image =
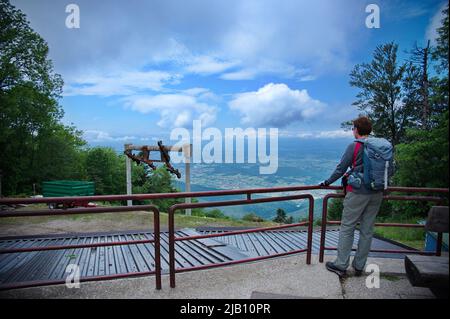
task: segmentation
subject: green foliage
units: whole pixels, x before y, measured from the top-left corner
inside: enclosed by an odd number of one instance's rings
[[[228,219],[229,217],[224,214],[221,210],[217,209],[213,209],[213,210],[206,211],[205,214],[206,217],[215,218]]]
[[[63,111],[58,102],[62,90],[63,82],[60,76],[54,73],[52,64],[48,57],[48,47],[44,40],[31,29],[23,13],[13,7],[8,1],[2,0],[0,4],[0,103],[1,107],[0,122],[0,168],[2,176],[2,190],[4,195],[9,195],[21,193],[31,193],[33,184],[39,186],[41,181],[56,178],[60,179],[81,178],[84,172],[79,164],[82,155],[78,152],[84,144],[80,132],[71,127],[66,127],[59,123],[63,115]]]
[[[448,5],[442,12],[443,14],[443,18],[441,22],[441,26],[437,28],[438,36],[436,40],[436,45],[432,53],[432,58],[438,62],[436,69],[442,75],[447,78],[447,84],[448,82],[448,70],[449,66],[448,64],[449,42],[449,9]]]
[[[436,127],[428,131],[414,129],[408,130],[407,135],[411,142],[398,145],[396,155],[397,168],[394,177],[394,183],[401,186],[422,187],[448,187],[449,183],[449,172],[448,168],[449,146],[448,140],[449,128],[448,110],[440,116]],[[433,203],[421,202],[392,202],[393,210],[396,215],[411,216],[426,216]]]
[[[38,181],[62,179],[69,179],[80,180],[85,179],[86,171],[83,163],[85,156],[83,149],[85,145],[85,141],[81,137],[81,132],[72,127],[67,127],[60,125],[54,125],[51,129],[42,131],[39,135],[34,138],[33,149],[31,156],[31,171],[28,177],[33,181]]]
[[[342,216],[343,206],[343,199],[338,198],[334,198],[329,200],[328,206],[327,217],[328,220],[340,220]]]
[[[322,219],[318,219],[314,221],[314,226],[316,226],[321,227],[322,225]]]
[[[423,80],[425,74],[425,55],[416,55],[416,60],[422,63],[423,69],[417,69],[413,64],[406,62],[401,64],[397,60],[397,45],[390,43],[376,47],[373,59],[369,64],[365,63],[356,66],[351,73],[350,85],[360,88],[355,105],[373,120],[374,135],[388,137],[396,146],[394,184],[409,187],[448,187],[449,183],[448,162],[449,147],[448,142],[448,105],[449,101],[448,88],[448,6],[443,11],[442,25],[437,29],[438,35],[435,48],[431,48],[431,65],[435,66],[437,75],[429,79],[427,86]],[[422,217],[426,216],[432,203],[412,201],[408,202],[391,201],[383,203],[378,218],[392,218],[397,219]],[[340,219],[342,211],[342,203],[334,199],[329,205],[329,219]],[[423,110],[429,108],[429,119],[425,118]],[[415,52],[425,52],[416,48]]]
[[[276,216],[273,220],[274,222],[279,223],[284,223],[284,220],[285,222],[287,216],[285,211],[283,209],[279,208],[278,210],[277,208]]]
[[[330,198],[328,205],[328,209],[327,220],[339,221],[342,217],[343,207],[343,199],[341,198],[332,198],[331,200]],[[382,218],[386,217],[391,216],[393,215],[392,208],[392,202],[384,201],[383,201],[380,208],[377,218]]]
[[[88,150],[86,153],[85,164],[87,176],[88,180],[95,182],[96,194],[100,195],[113,194],[125,194],[125,170],[121,166],[120,159],[116,153],[112,148],[97,147]]]
[[[242,217],[242,220],[246,221],[255,222],[264,222],[265,220],[259,216],[254,213],[248,213]]]
[[[385,227],[375,227],[374,233],[379,236],[400,242],[417,249],[424,250],[425,229],[409,228]],[[422,217],[406,216],[387,216],[377,218],[377,222],[384,223],[397,223],[412,224],[416,224],[423,219]]]
[[[198,208],[192,210],[192,216],[205,217],[219,219],[231,219],[231,217],[225,215],[222,211],[218,209],[214,209],[210,210],[207,211],[203,209]]]
[[[449,101],[448,90],[448,6],[443,12],[442,26],[437,29],[438,34],[437,45],[432,50],[432,61],[435,65],[438,75],[430,79],[430,87],[429,102],[431,109],[431,128],[426,130],[411,127],[406,130],[406,141],[396,146],[396,172],[393,179],[394,183],[401,186],[422,187],[448,187],[449,183],[448,158],[449,151],[448,136],[449,132],[448,105]],[[423,202],[392,202],[392,216],[410,218],[416,216],[425,217],[433,203]]]
[[[274,222],[279,223],[288,224],[292,224],[294,221],[293,217],[291,216],[288,217],[286,213],[283,209],[279,208],[276,212],[276,216],[273,220]]]
[[[433,115],[437,116],[448,110],[449,93],[448,70],[449,35],[449,10],[448,5],[443,11],[442,25],[437,30],[438,36],[436,40],[436,45],[432,50],[431,54],[435,64],[435,69],[438,75],[430,79],[430,102],[432,106]]]
[[[394,179],[395,183],[402,186],[429,187],[448,187],[449,180],[448,161],[448,155],[449,144],[448,139],[449,129],[448,110],[440,118],[437,127],[428,131],[415,129],[408,130],[407,134],[410,141],[413,142],[398,145],[396,149],[396,161],[397,167]]]
[[[171,175],[165,168],[161,166],[154,170],[150,170],[148,173],[148,177],[143,187],[144,193],[172,193],[177,191],[174,187],[172,183],[172,179]],[[167,212],[170,206],[180,203],[185,201],[182,199],[173,199],[162,199],[152,200],[151,202],[155,205],[159,207],[160,211]]]
[[[420,71],[411,63],[407,62],[400,64],[397,59],[398,46],[393,43],[387,43],[376,48],[371,62],[356,65],[350,74],[350,85],[360,89],[357,95],[357,100],[353,103],[358,109],[366,114],[372,121],[374,135],[388,138],[393,144],[397,144],[403,140],[406,128],[415,126],[420,117],[419,103],[420,89]]]

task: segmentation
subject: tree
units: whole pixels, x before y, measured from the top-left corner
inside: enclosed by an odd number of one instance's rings
[[[273,220],[274,222],[279,223],[284,223],[286,219],[286,213],[283,209],[279,208],[278,208],[276,212],[276,216]]]
[[[172,193],[177,191],[173,185],[171,174],[167,171],[165,167],[161,166],[154,170],[149,170],[147,173],[147,178],[145,183],[142,187],[143,193]],[[170,206],[182,202],[182,199],[172,198],[162,199],[153,200],[150,202],[159,207],[160,211],[167,212]]]
[[[436,47],[431,50],[431,62],[435,65],[437,73],[430,81],[430,126],[428,130],[422,130],[411,128],[406,131],[408,143],[398,144],[396,152],[396,162],[397,170],[394,176],[394,182],[399,185],[405,186],[428,187],[448,187],[449,180],[448,161],[449,148],[448,139],[449,130],[448,107],[449,98],[448,93],[448,21],[448,6],[443,11],[444,17],[441,25],[437,30],[438,35]],[[404,216],[426,216],[431,203],[400,203],[392,202],[394,213]]]
[[[1,107],[0,120],[0,169],[3,173],[3,191],[5,195],[24,193],[30,193],[34,183],[38,184],[44,179],[76,176],[80,173],[77,168],[73,169],[70,165],[78,165],[76,151],[83,145],[79,132],[73,128],[64,126],[59,123],[63,115],[62,107],[57,103],[62,91],[63,82],[59,74],[54,73],[52,63],[48,58],[48,47],[45,41],[31,29],[25,16],[21,11],[16,9],[6,0],[0,0],[0,103]]]
[[[395,183],[402,186],[429,187],[448,187],[449,183],[448,156],[449,144],[448,140],[449,128],[448,110],[440,119],[436,128],[428,131],[415,129],[408,130],[407,134],[410,140],[415,141],[411,143],[398,144],[396,152],[396,160],[398,168],[394,177]]]
[[[286,213],[283,209],[279,208],[278,208],[276,212],[276,216],[273,220],[274,222],[279,223],[288,224],[292,224],[294,221],[293,217],[291,216],[288,217]]]
[[[359,110],[364,112],[373,122],[373,135],[387,137],[394,145],[404,140],[405,132],[407,127],[413,127],[418,126],[421,112],[420,107],[420,71],[410,62],[406,62],[399,65],[397,58],[397,54],[398,46],[393,43],[387,43],[376,48],[371,62],[356,65],[350,74],[350,82],[351,86],[361,88],[357,95],[357,100],[353,103]]]
[[[81,180],[86,179],[86,172],[84,164],[85,157],[83,151],[86,142],[81,137],[81,132],[72,127],[66,127],[62,125],[55,125],[50,128],[43,129],[40,134],[34,137],[30,154],[30,166],[28,178],[33,181],[38,181],[62,179],[72,179]],[[39,190],[39,183],[37,189]]]
[[[119,194],[125,194],[125,165],[123,164],[124,160],[120,158],[112,148],[100,147],[96,147],[86,151],[85,165],[86,171],[87,179],[95,182],[96,194],[100,195]]]
[[[438,36],[436,40],[436,44],[431,51],[431,55],[437,75],[430,79],[430,102],[432,106],[431,111],[431,121],[436,124],[439,120],[439,116],[445,112],[448,108],[449,97],[448,65],[449,39],[449,10],[448,6],[442,11],[443,15],[443,18],[441,22],[441,26],[437,28],[437,32]]]
[[[436,70],[439,74],[443,75],[448,78],[448,73],[449,65],[448,61],[449,45],[449,9],[448,5],[442,12],[443,14],[443,18],[441,22],[441,26],[437,28],[438,37],[436,40],[436,45],[432,51],[432,58],[438,62]]]
[[[407,134],[408,143],[398,145],[396,153],[396,160],[398,168],[393,180],[402,186],[441,187],[448,187],[448,86],[448,69],[444,73],[442,69],[444,67],[448,68],[448,5],[443,11],[444,17],[442,21],[442,26],[437,29],[438,37],[436,40],[437,46],[431,51],[432,60],[435,64],[438,72],[438,76],[434,77],[431,83],[431,88],[432,96],[430,100],[433,112],[431,117],[434,123],[429,130],[408,129]],[[424,58],[422,51],[419,51],[419,57]]]
[[[248,213],[242,217],[242,220],[246,221],[255,222],[262,222],[265,220],[256,214],[254,213]]]
[[[428,40],[426,47],[420,47],[416,44],[411,54],[411,61],[418,69],[420,76],[420,101],[422,112],[421,127],[424,129],[429,129],[430,125],[430,112],[431,114],[430,105],[430,85],[428,73],[429,73],[430,53],[430,40]],[[417,79],[413,79],[413,83],[417,81]]]

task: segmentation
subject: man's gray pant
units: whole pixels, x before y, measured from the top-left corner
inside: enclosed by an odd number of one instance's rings
[[[359,270],[363,270],[365,266],[371,245],[374,228],[375,219],[378,213],[383,197],[383,193],[379,192],[371,194],[356,194],[352,192],[348,192],[344,200],[344,205],[339,236],[339,241],[337,253],[337,259],[333,262],[337,268],[344,270],[348,268],[351,251],[353,245],[355,228],[359,220],[360,224],[360,230],[358,246],[353,262],[353,267]]]

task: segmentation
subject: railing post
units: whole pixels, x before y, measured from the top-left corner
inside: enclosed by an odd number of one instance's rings
[[[319,262],[323,264],[324,258],[325,247],[326,241],[327,218],[328,210],[328,200],[331,198],[343,198],[345,194],[335,193],[329,193],[324,196],[322,206],[322,213],[321,234],[320,240],[319,257]]]
[[[313,235],[314,212],[314,197],[310,194],[308,198],[309,200],[309,209],[308,228],[307,249],[307,259],[306,264],[311,264],[312,245]]]
[[[437,235],[437,241],[436,252],[436,256],[441,256],[442,250],[442,246],[443,236],[442,232],[439,232]]]
[[[160,246],[160,215],[159,211],[156,207],[151,210],[153,210],[154,220],[154,234],[155,264],[155,274],[156,288],[157,290],[161,290],[161,267]]]
[[[323,264],[324,258],[325,237],[326,236],[327,216],[328,198],[329,198],[328,194],[324,196],[323,200],[321,228],[320,246],[319,251],[319,262]]]
[[[170,207],[168,211],[169,234],[169,266],[170,286],[171,288],[175,288],[175,244],[174,215],[174,211],[173,207]]]

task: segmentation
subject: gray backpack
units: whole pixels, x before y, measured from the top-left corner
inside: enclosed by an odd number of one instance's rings
[[[360,186],[362,182],[368,190],[379,191],[387,188],[389,179],[393,174],[393,147],[390,142],[383,138],[370,137],[366,139],[359,139],[354,140],[363,144],[363,172],[351,172],[348,183],[354,187]]]

